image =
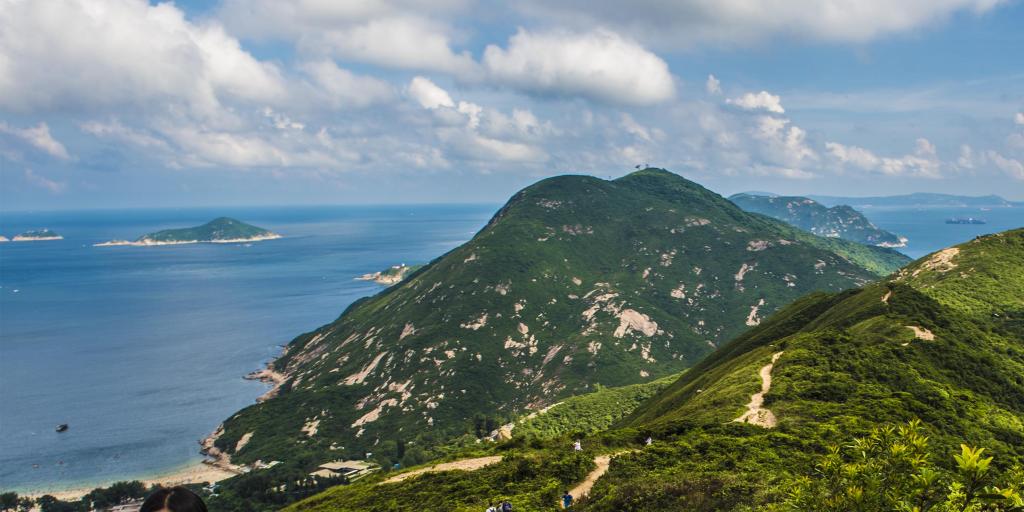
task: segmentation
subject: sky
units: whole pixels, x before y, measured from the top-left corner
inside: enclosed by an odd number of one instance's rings
[[[0,210],[322,204],[498,203],[537,180],[563,173],[618,177],[643,164],[669,169],[724,195],[753,190],[787,194],[872,195],[931,192],[1024,198],[1024,0],[631,0],[519,0],[241,0],[158,2],[139,0],[0,0]]]

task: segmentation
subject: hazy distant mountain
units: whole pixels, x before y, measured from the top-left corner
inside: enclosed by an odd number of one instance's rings
[[[828,207],[807,197],[793,196],[768,196],[751,193],[743,193],[728,197],[731,201],[746,211],[770,216],[817,235],[832,238],[840,238],[868,245],[887,247],[902,247],[906,245],[906,239],[877,227],[858,211],[847,205]]]
[[[1024,205],[1020,202],[1011,202],[997,195],[977,196],[964,196],[947,194],[927,193],[913,193],[904,195],[861,197],[852,197],[817,195],[809,195],[808,197],[828,206],[847,205],[855,207],[874,206],[938,206],[961,207],[1008,207]]]

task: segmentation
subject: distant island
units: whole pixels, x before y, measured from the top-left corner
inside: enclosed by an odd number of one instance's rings
[[[380,284],[389,286],[400,282],[408,275],[414,271],[422,267],[422,265],[408,265],[404,264],[395,265],[385,270],[366,274],[356,278],[358,280],[373,281]]]
[[[745,211],[769,216],[810,232],[816,235],[831,238],[839,238],[867,245],[894,248],[906,246],[907,239],[877,227],[866,218],[862,213],[847,205],[828,207],[808,197],[763,195],[756,193],[743,193],[733,195],[729,199]]]
[[[986,220],[970,217],[956,217],[954,218],[950,218],[945,221],[946,224],[960,224],[981,225],[986,224]]]
[[[4,242],[8,242],[10,241],[7,237],[0,235],[0,243]]]
[[[942,207],[1022,207],[1024,203],[1009,201],[997,195],[977,196],[967,196],[932,193],[914,193],[905,195],[861,197],[852,197],[813,195],[808,197],[828,206],[847,205],[858,207],[910,207],[919,206]]]
[[[148,246],[171,245],[202,243],[236,243],[251,242],[281,238],[279,234],[227,217],[220,217],[200,226],[185,228],[163,230],[141,236],[134,241],[118,240],[94,244],[99,247],[108,246]]]
[[[49,229],[45,229],[27,231],[18,235],[14,236],[12,240],[16,242],[27,241],[36,241],[59,240],[64,239],[61,235]]]

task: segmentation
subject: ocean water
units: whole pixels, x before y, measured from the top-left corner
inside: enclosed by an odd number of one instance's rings
[[[977,236],[994,233],[1016,228],[1024,227],[1024,208],[995,207],[985,210],[974,207],[914,207],[908,208],[862,207],[858,209],[878,227],[908,238],[907,246],[897,250],[915,259],[940,249],[970,240]],[[971,217],[985,220],[987,224],[979,225],[955,224],[945,224],[945,220],[956,217]]]
[[[0,243],[0,490],[54,490],[153,475],[200,460],[197,443],[233,412],[252,403],[267,386],[240,378],[276,356],[289,340],[336,318],[353,300],[382,290],[382,286],[352,278],[399,263],[426,263],[472,237],[497,209],[496,205],[452,206],[247,208],[23,213],[0,214],[0,234],[8,236],[33,228],[49,227],[66,237],[61,241]],[[93,242],[129,238],[160,229],[201,224],[223,214],[281,233],[286,238],[249,244],[206,244],[154,247],[92,247]],[[69,423],[69,431],[56,434],[55,425]]]

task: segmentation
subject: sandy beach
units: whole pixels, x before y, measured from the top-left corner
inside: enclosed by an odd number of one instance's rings
[[[201,461],[148,478],[134,478],[128,477],[118,480],[139,480],[148,486],[156,485],[169,486],[220,481],[235,476],[234,472],[218,467],[204,461]],[[19,494],[35,498],[48,494],[65,501],[77,500],[95,488],[109,486],[115,482],[111,481],[95,485],[79,487],[43,489],[26,491]]]

